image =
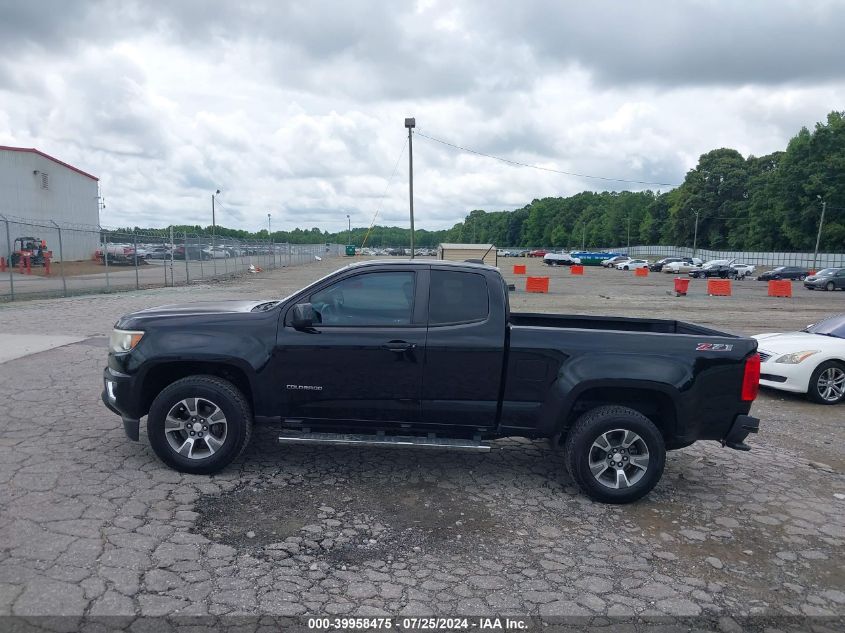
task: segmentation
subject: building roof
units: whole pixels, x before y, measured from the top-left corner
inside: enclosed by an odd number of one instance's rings
[[[486,251],[494,248],[494,244],[471,244],[449,243],[442,243],[438,246],[445,249],[457,249],[484,250]]]
[[[80,169],[62,161],[39,150],[34,148],[25,148],[0,145],[0,151],[11,151],[18,152],[33,153],[50,160],[82,175],[97,181],[100,179]]]

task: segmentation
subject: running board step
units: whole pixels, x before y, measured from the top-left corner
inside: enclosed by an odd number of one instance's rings
[[[304,444],[370,446],[428,448],[458,451],[466,451],[487,452],[491,450],[490,446],[477,439],[464,439],[437,437],[432,435],[426,436],[404,436],[380,434],[343,434],[343,433],[283,431],[279,438],[280,444]]]

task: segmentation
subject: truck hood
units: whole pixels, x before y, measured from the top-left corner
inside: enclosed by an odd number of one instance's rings
[[[273,300],[248,301],[244,300],[227,300],[222,301],[198,302],[160,306],[146,309],[125,315],[122,319],[141,319],[174,316],[204,315],[219,314],[244,313],[252,312],[256,308],[260,306],[274,307],[279,301]]]

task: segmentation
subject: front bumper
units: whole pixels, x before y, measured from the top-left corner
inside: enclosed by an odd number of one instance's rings
[[[797,393],[807,393],[809,386],[809,379],[812,372],[803,367],[803,363],[794,364],[776,363],[773,359],[761,364],[760,386]],[[778,357],[773,354],[773,358]]]
[[[746,415],[738,415],[735,419],[724,439],[722,441],[723,445],[727,446],[736,450],[750,451],[751,447],[744,442],[745,438],[751,433],[757,433],[759,428],[759,419]]]
[[[126,410],[124,403],[128,401],[131,377],[107,367],[104,371],[103,377],[104,387],[101,395],[101,399],[105,406],[114,413],[120,416],[123,422],[125,432],[128,438],[134,441],[139,441],[139,433],[140,419]]]

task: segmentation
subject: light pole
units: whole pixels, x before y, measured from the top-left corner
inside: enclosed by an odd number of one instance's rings
[[[627,218],[627,249],[630,253],[630,222],[631,220],[630,211]]]
[[[348,225],[348,229],[347,244],[351,244],[351,222],[350,213],[345,216],[347,217]]]
[[[211,196],[212,204],[212,237],[214,237],[216,230],[216,223],[215,200],[215,196],[221,193],[218,188]]]
[[[268,212],[267,214],[268,224],[268,238],[271,234],[271,213]]]
[[[693,249],[693,257],[697,256],[696,255],[697,245],[697,232],[699,217],[700,210],[694,210],[695,216],[694,240]]]
[[[821,195],[817,195],[817,198],[822,201],[822,208],[816,242],[815,245],[814,255],[813,266],[814,271],[817,270],[817,260],[818,252],[824,219],[826,208],[826,200],[823,199]]]
[[[414,259],[414,215],[413,192],[413,163],[412,140],[412,131],[415,126],[415,118],[405,118],[405,126],[408,130],[409,158],[409,197],[410,219],[410,247],[411,251],[410,258]]]

